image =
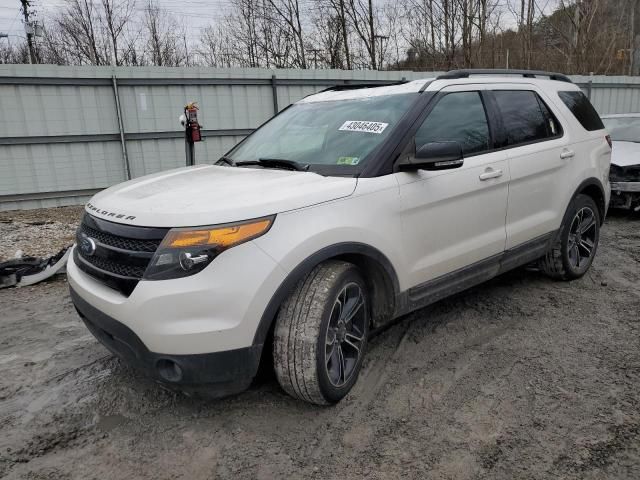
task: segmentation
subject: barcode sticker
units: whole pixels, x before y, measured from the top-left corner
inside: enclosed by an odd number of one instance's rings
[[[385,129],[388,125],[388,123],[377,122],[369,121],[345,121],[339,129],[341,131],[348,131],[381,134]]]

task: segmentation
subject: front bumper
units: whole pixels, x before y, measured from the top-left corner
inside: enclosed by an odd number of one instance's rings
[[[245,389],[257,372],[263,345],[261,339],[255,339],[261,317],[273,294],[284,278],[284,272],[278,264],[251,241],[222,253],[206,268],[193,276],[170,280],[140,281],[131,294],[126,296],[78,268],[72,254],[67,265],[67,276],[74,304],[92,334],[113,353],[162,383],[180,386],[181,390],[191,390],[187,386],[214,385],[215,396]]]
[[[621,192],[636,193],[640,193],[640,182],[610,182],[612,192]]]
[[[627,209],[640,210],[640,182],[610,182],[611,188],[611,198],[610,207],[614,209]]]
[[[187,391],[202,392],[212,396],[223,396],[242,391],[248,387],[255,375],[260,361],[261,349],[260,345],[213,353],[188,355],[168,355],[151,352],[131,329],[92,306],[70,288],[71,298],[82,320],[93,335],[109,350],[118,357],[160,383],[179,388]]]
[[[252,242],[247,242],[222,253],[203,271],[191,276],[172,280],[140,281],[128,297],[107,286],[99,280],[79,269],[75,262],[72,254],[67,265],[67,277],[71,288],[90,305],[124,325],[135,333],[150,351],[181,355],[201,354],[231,350],[247,347],[253,345],[260,319],[273,294],[284,279],[284,272],[277,264]]]

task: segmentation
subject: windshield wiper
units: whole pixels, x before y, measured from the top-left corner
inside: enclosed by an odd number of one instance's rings
[[[259,165],[268,168],[268,167],[283,168],[291,170],[300,171],[307,171],[311,165],[307,164],[302,164],[298,162],[292,160],[273,158],[261,158],[256,161],[244,161],[235,163],[236,166]]]
[[[222,156],[214,163],[217,165],[221,165],[219,164],[224,163],[230,166],[235,166],[236,164],[236,162],[232,159],[231,158],[226,156]]]

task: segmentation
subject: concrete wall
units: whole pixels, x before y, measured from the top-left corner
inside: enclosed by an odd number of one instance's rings
[[[84,203],[95,191],[126,180],[127,176],[121,140],[124,139],[131,178],[185,165],[183,134],[177,120],[186,102],[196,100],[200,107],[199,115],[205,140],[196,145],[196,163],[211,163],[277,111],[305,96],[332,85],[348,82],[375,83],[433,77],[438,72],[235,69],[194,68],[62,67],[45,65],[0,65],[0,210],[31,208]],[[589,94],[600,113],[640,111],[640,77],[574,77]],[[117,86],[123,129],[119,128],[114,79]]]

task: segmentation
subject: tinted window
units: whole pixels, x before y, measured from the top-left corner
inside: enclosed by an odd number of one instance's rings
[[[494,91],[495,96],[507,136],[505,144],[510,146],[544,139],[559,134],[559,124],[548,109],[533,91]]]
[[[604,126],[599,116],[584,93],[580,91],[566,91],[558,93],[560,98],[569,109],[584,128],[589,131],[602,130]]]
[[[559,122],[550,110],[542,100],[536,95],[540,107],[546,124],[547,134],[548,137],[560,136],[563,132],[561,124]]]
[[[436,142],[454,141],[460,143],[464,154],[470,154],[489,149],[489,129],[482,101],[478,92],[460,92],[447,94],[437,104],[420,127],[415,138],[417,148],[427,143]]]

